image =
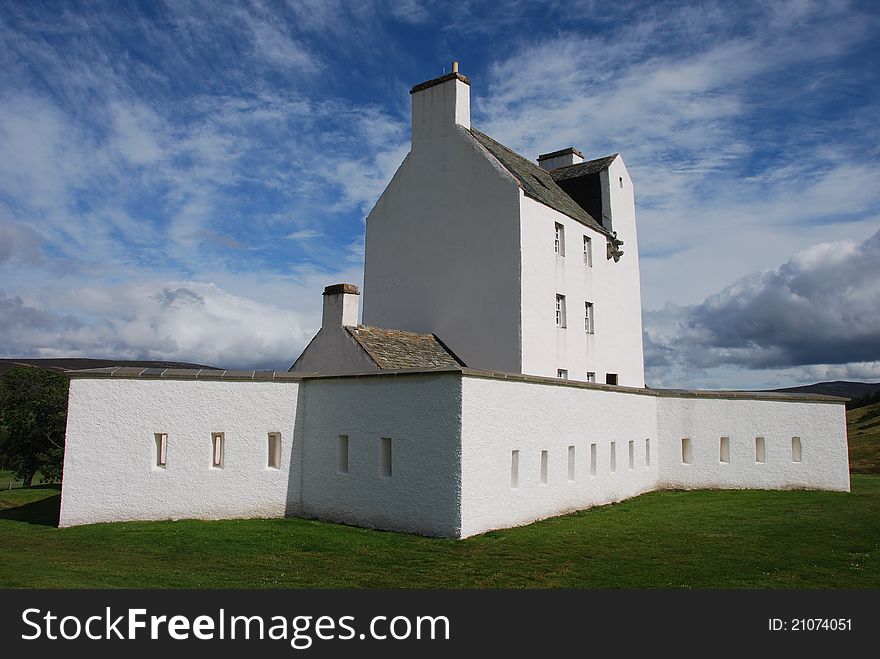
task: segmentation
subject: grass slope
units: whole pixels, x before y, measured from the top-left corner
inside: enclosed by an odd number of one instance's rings
[[[59,503],[58,490],[48,487],[0,492],[0,587],[154,587],[225,588],[229,587],[520,588],[662,588],[839,588],[880,587],[880,476],[855,475],[852,493],[737,491],[654,492],[624,502],[460,541],[440,540],[297,519],[97,524],[67,529],[55,529]]]
[[[846,412],[850,460],[850,468],[852,473],[869,473],[880,474],[880,402]]]

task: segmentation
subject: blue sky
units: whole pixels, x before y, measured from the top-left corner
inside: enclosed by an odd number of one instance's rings
[[[362,281],[364,218],[409,148],[409,87],[445,72],[454,58],[471,80],[473,125],[529,157],[573,144],[591,158],[620,151],[636,184],[648,377],[651,386],[771,387],[828,379],[880,379],[880,59],[880,8],[873,2],[675,3],[607,2],[407,2],[0,2],[0,353],[4,356],[78,356],[185,360],[231,367],[286,369],[320,325],[320,292],[327,283]]]

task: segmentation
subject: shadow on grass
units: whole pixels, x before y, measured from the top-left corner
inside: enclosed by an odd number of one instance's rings
[[[0,519],[5,519],[37,525],[57,527],[60,513],[60,492],[58,494],[18,506],[0,510]]]

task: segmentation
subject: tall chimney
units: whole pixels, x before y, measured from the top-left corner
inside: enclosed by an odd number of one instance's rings
[[[411,89],[412,101],[412,151],[431,146],[433,142],[442,138],[444,133],[458,125],[470,130],[470,80],[458,71],[458,62],[453,60],[451,73],[416,85]]]
[[[323,294],[323,307],[322,328],[337,328],[347,326],[354,326],[358,325],[359,297],[359,290],[356,285],[343,283],[325,287]]]

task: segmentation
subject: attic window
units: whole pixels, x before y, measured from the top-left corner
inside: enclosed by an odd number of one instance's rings
[[[555,227],[555,254],[564,258],[565,254],[564,228],[562,224],[556,222]]]
[[[623,178],[621,177],[619,177],[619,182],[620,188],[623,188],[624,186]]]

